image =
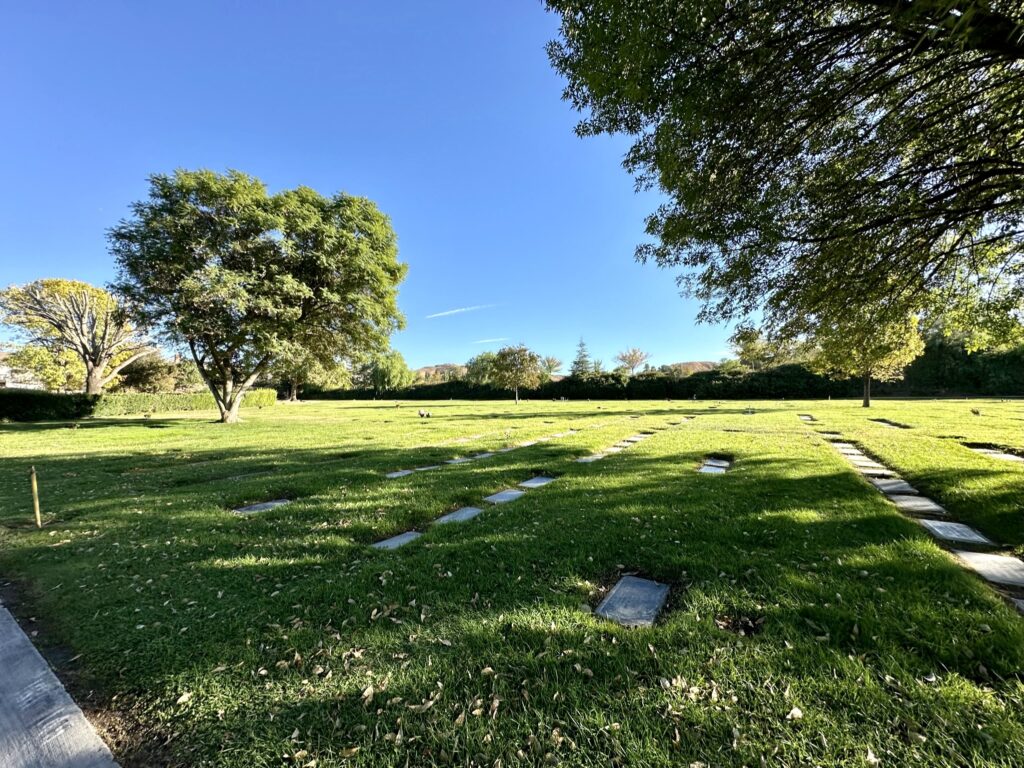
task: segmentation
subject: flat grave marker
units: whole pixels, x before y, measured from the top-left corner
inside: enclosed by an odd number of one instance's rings
[[[727,469],[725,467],[721,467],[704,464],[698,469],[698,473],[707,474],[713,474],[717,475],[726,473]]]
[[[628,627],[652,627],[665,602],[669,592],[669,586],[654,581],[633,576],[623,576],[601,602],[596,611],[597,615]]]
[[[886,495],[919,495],[919,491],[904,480],[897,477],[891,478],[868,478],[871,483],[879,490]]]
[[[493,504],[499,504],[511,502],[525,495],[525,491],[514,489],[507,489],[491,495],[485,498],[484,500]]]
[[[370,545],[374,548],[386,550],[391,550],[396,549],[417,539],[423,535],[419,532],[413,531],[408,531]]]
[[[926,497],[918,495],[911,495],[893,494],[888,496],[888,499],[896,505],[901,511],[914,514],[928,514],[940,516],[945,516],[949,513],[943,507],[934,501]]]
[[[1007,586],[1024,587],[1024,563],[1014,557],[958,550],[954,550],[954,554],[961,558],[971,569],[990,582]]]
[[[441,468],[441,465],[431,465],[427,466],[418,467],[414,468],[414,471],[419,472],[435,470]]]
[[[604,458],[604,455],[593,455],[581,457],[576,460],[577,463],[592,463]]]
[[[1024,457],[992,448],[972,447],[966,446],[974,452],[991,458],[1005,461],[1020,462],[1024,463]]]
[[[398,470],[386,474],[385,477],[389,479],[394,479],[404,477],[413,474],[414,470]]]
[[[729,468],[731,465],[731,461],[724,459],[711,457],[704,459],[704,464],[708,466],[723,468]]]
[[[542,487],[554,481],[556,478],[544,476],[537,476],[517,484],[521,487],[531,489]]]
[[[895,478],[895,473],[887,468],[883,467],[856,466],[857,471],[866,477],[885,478]]]
[[[247,516],[279,507],[291,503],[291,499],[279,499],[265,502],[257,503],[234,509],[232,513],[242,516]]]
[[[986,545],[992,545],[993,542],[976,530],[971,527],[961,523],[947,521],[925,520],[918,521],[927,531],[937,538],[952,542]]]
[[[473,507],[464,507],[439,517],[435,520],[435,524],[444,524],[458,522],[465,522],[479,515],[483,511],[479,508]]]

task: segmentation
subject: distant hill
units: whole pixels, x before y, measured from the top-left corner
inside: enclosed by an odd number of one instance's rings
[[[465,366],[458,364],[448,364],[425,366],[414,370],[415,381],[422,383],[438,383],[450,380],[457,377],[465,372]]]
[[[718,363],[707,361],[687,361],[674,363],[664,367],[673,369],[677,371],[682,375],[687,376],[697,372],[713,370],[718,367]]]

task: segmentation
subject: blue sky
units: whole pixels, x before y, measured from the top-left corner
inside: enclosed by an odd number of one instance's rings
[[[537,2],[368,2],[154,2],[95,2],[5,3],[0,11],[0,83],[3,96],[0,141],[0,285],[59,275],[104,284],[115,275],[103,236],[146,191],[146,175],[180,168],[240,169],[264,180],[272,190],[306,184],[326,194],[340,190],[372,198],[392,219],[409,272],[399,294],[408,325],[393,341],[412,366],[463,361],[482,351],[519,342],[568,362],[581,335],[609,368],[616,351],[634,345],[651,352],[657,364],[685,360],[716,360],[727,354],[727,328],[695,325],[696,304],[679,297],[672,273],[633,262],[633,247],[644,239],[643,218],[659,202],[655,194],[639,194],[619,162],[630,141],[625,137],[577,138],[572,131],[578,117],[560,97],[563,84],[549,66],[543,47],[557,33],[556,19]]]

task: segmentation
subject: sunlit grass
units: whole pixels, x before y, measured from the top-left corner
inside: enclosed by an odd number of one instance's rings
[[[1024,408],[1015,402],[879,402],[868,412],[851,403],[431,403],[429,421],[391,403],[312,403],[253,412],[241,425],[221,426],[197,416],[0,427],[0,569],[20,582],[46,641],[68,645],[93,705],[132,714],[180,765],[256,766],[538,765],[866,765],[869,751],[887,765],[1015,765],[1024,761],[1024,620],[865,483],[815,432],[837,428],[996,541],[1020,547],[1023,467],[973,454],[963,441],[1022,448]],[[590,612],[620,573],[634,571],[672,585],[668,608],[654,629],[629,631],[607,623]],[[559,480],[463,524],[430,527],[430,520],[542,472]],[[386,481],[384,473],[505,447],[572,429],[578,433],[477,461]],[[40,473],[46,529],[33,531],[25,471],[33,463]],[[646,428],[656,431],[648,440],[590,465],[574,461]],[[395,553],[372,550],[367,544],[414,527],[426,535]],[[283,497],[294,503],[248,518],[231,515],[234,505]],[[708,455],[730,455],[736,462],[726,475],[705,476],[694,471]],[[756,635],[730,632],[744,618],[758,621]],[[913,429],[891,430],[867,419],[889,418]],[[692,413],[696,419],[665,429],[668,422]],[[812,413],[820,422],[806,425],[795,414]]]

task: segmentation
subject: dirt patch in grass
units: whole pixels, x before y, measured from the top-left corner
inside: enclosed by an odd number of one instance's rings
[[[764,615],[749,615],[736,612],[728,614],[721,614],[715,617],[715,623],[718,628],[741,636],[752,636],[759,633],[762,629],[766,619]]]

